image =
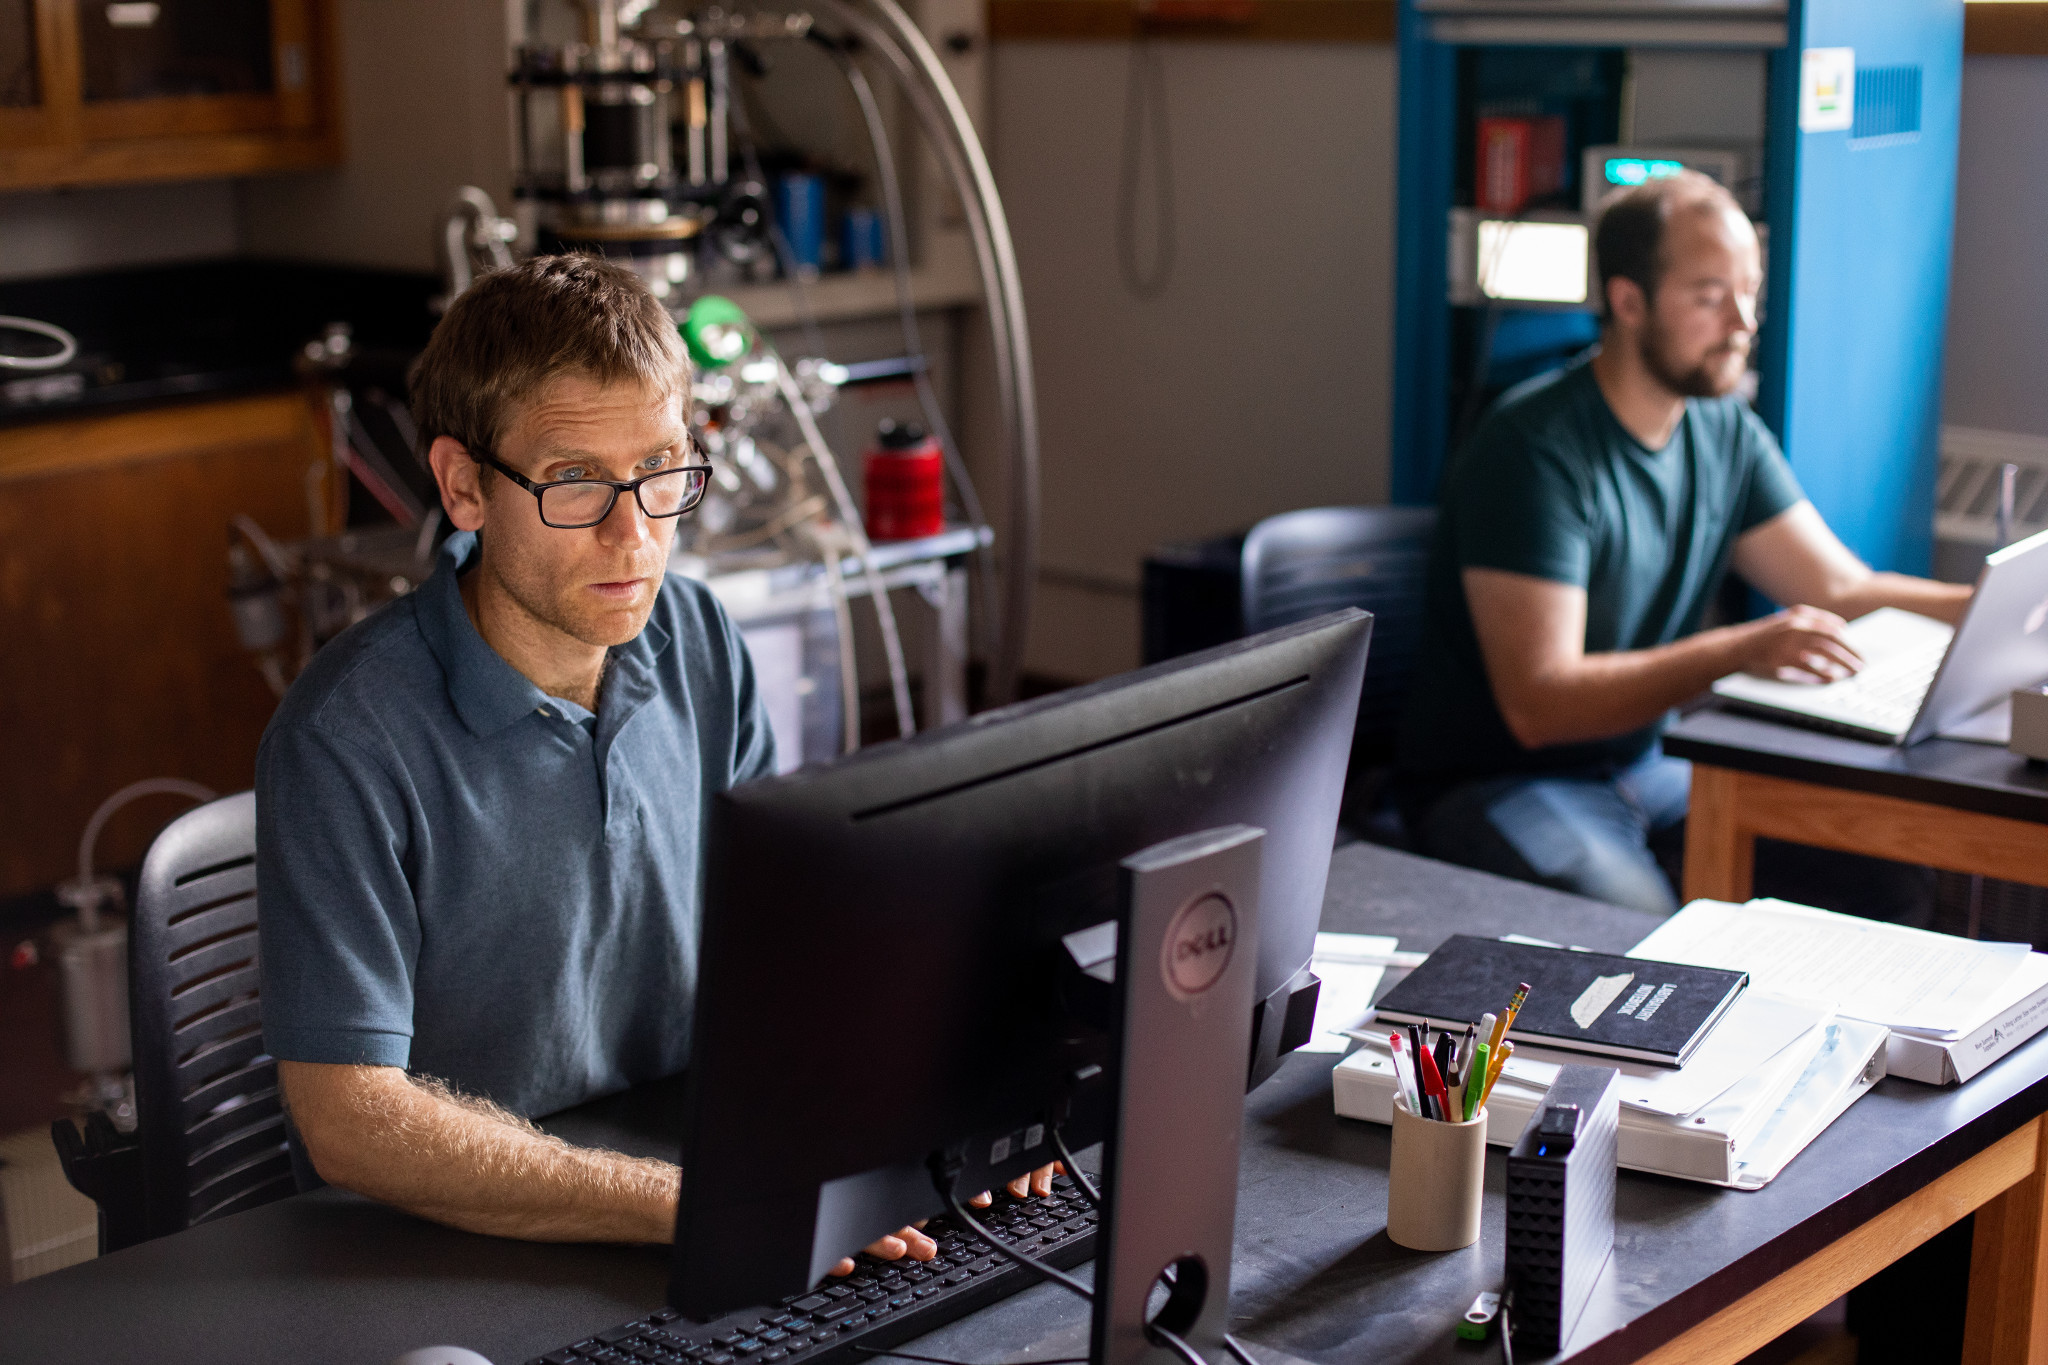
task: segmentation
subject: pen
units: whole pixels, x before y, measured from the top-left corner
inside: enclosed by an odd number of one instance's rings
[[[1464,1093],[1464,1118],[1469,1122],[1482,1106],[1488,1073],[1489,1047],[1484,1041],[1476,1045],[1474,1058],[1468,1068]]]
[[[1468,1072],[1472,1064],[1476,1033],[1475,1025],[1469,1024],[1456,1050],[1455,1063],[1461,1073]]]
[[[1419,1057],[1421,1084],[1426,1095],[1441,1106],[1440,1116],[1448,1116],[1448,1106],[1443,1104],[1445,1093],[1440,1071],[1430,1053],[1424,1052]]]
[[[1506,1063],[1513,1055],[1515,1049],[1513,1042],[1503,1042],[1500,1050],[1492,1059],[1489,1076],[1481,1095],[1480,1106],[1484,1107],[1494,1085],[1498,1080]]]
[[[1489,1058],[1496,1054],[1499,1046],[1498,1029],[1498,1016],[1490,1012],[1482,1015],[1478,1025],[1478,1042],[1485,1046]],[[1486,1073],[1482,1067],[1480,1074],[1483,1080]]]
[[[1398,1033],[1388,1034],[1397,1085],[1411,1113],[1422,1117],[1419,1093],[1412,1081],[1405,1063],[1406,1055],[1402,1036]]]
[[[1451,1068],[1452,1039],[1446,1030],[1438,1033],[1433,1049],[1433,1060],[1440,1084]]]

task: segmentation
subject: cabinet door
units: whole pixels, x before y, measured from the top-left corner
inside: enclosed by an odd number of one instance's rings
[[[328,164],[340,160],[333,0],[0,0],[0,189],[234,175]]]
[[[87,140],[231,132],[280,131],[308,126],[315,112],[307,95],[310,76],[307,0],[76,0],[82,130]]]

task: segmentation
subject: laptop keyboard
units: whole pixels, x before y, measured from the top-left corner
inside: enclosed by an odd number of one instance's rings
[[[1867,667],[1853,677],[1833,685],[1831,703],[1881,728],[1902,733],[1912,724],[1946,652],[1944,647],[1927,650],[1919,650]]]
[[[1039,1282],[1039,1277],[997,1256],[987,1242],[943,1216],[930,1221],[923,1230],[939,1244],[933,1261],[884,1261],[861,1253],[850,1276],[830,1278],[813,1290],[766,1309],[752,1309],[705,1324],[692,1323],[667,1308],[527,1361],[527,1365],[774,1365],[853,1365]],[[991,1207],[975,1215],[1000,1241],[1062,1270],[1093,1257],[1098,1214],[1067,1176],[1059,1176],[1049,1197],[1018,1200],[1001,1191]]]

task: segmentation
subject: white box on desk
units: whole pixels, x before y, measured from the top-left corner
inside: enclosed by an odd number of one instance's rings
[[[1859,1021],[1835,1019],[1815,1029],[1816,1037],[1788,1048],[1751,1078],[1689,1116],[1673,1117],[1622,1107],[1617,1161],[1623,1168],[1741,1189],[1762,1188],[1799,1151],[1886,1074],[1887,1029]],[[1338,1115],[1390,1125],[1396,1083],[1387,1051],[1367,1042],[1333,1069],[1333,1101]],[[1543,1090],[1511,1082],[1503,1075],[1488,1101],[1487,1142],[1493,1146],[1513,1146],[1543,1098]],[[1770,1121],[1783,1110],[1792,1110],[1797,1097],[1804,1099],[1787,1117],[1790,1130],[1777,1132]]]

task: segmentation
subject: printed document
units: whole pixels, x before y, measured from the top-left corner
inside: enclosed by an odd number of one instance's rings
[[[1755,990],[1834,1001],[1840,1014],[1935,1039],[1954,1039],[1965,1033],[2008,996],[2007,987],[2032,950],[2029,944],[1981,942],[1765,899],[1741,904],[1702,900],[1691,903],[1630,950],[1629,956],[1748,971]]]
[[[1356,1027],[1371,1014],[1373,998],[1385,973],[1386,960],[1398,949],[1397,937],[1318,932],[1311,967],[1321,981],[1311,1040],[1303,1045],[1301,1051],[1343,1053],[1351,1043],[1344,1030]]]

